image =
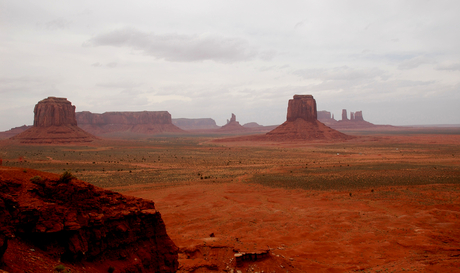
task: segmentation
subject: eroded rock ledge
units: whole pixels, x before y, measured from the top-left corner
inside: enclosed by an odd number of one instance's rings
[[[154,202],[126,196],[110,191],[101,189],[85,182],[75,179],[68,181],[60,179],[57,175],[30,170],[25,175],[23,169],[9,168],[1,168],[0,173],[0,238],[0,256],[8,251],[7,244],[9,239],[22,240],[30,243],[34,246],[44,250],[51,256],[70,262],[116,261],[117,267],[117,272],[175,272],[178,267],[178,249],[167,234],[164,223],[159,212],[155,210]],[[28,175],[30,179],[23,179]]]

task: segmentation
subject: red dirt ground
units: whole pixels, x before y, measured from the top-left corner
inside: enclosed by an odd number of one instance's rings
[[[193,256],[183,254],[179,256],[180,272],[188,272],[188,269],[199,264],[214,264],[222,268],[232,263],[233,253],[224,247],[246,251],[270,248],[273,259],[252,263],[247,261],[241,269],[270,272],[347,272],[351,271],[394,272],[460,272],[460,201],[458,187],[445,185],[380,188],[373,190],[362,190],[350,192],[290,190],[237,183],[215,185],[195,185],[151,191],[131,191],[124,194],[155,200],[166,224],[168,234],[180,248],[197,250]],[[214,232],[215,238],[209,237]]]
[[[439,184],[416,186],[396,186],[344,191],[289,190],[236,181],[227,183],[199,183],[191,185],[149,189],[140,185],[133,187],[117,187],[122,193],[155,201],[156,209],[161,212],[168,234],[180,249],[179,260],[180,267],[178,272],[228,272],[235,268],[234,251],[256,251],[270,249],[270,257],[256,262],[245,262],[236,269],[245,272],[460,272],[460,189],[459,185]],[[364,136],[346,142],[350,144],[365,142],[384,144],[416,143],[421,144],[448,144],[459,145],[460,135],[421,134],[409,136]],[[257,145],[294,148],[317,143],[279,143],[263,141]],[[225,143],[226,146],[252,146],[253,141]],[[425,163],[436,159],[414,157],[414,161]],[[444,164],[459,164],[457,157],[453,157]],[[386,159],[398,162],[398,157]],[[370,153],[364,157],[377,156]]]

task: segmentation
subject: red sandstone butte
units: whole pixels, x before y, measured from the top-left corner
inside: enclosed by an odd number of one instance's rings
[[[109,268],[109,265],[116,265],[116,272],[175,272],[178,268],[178,249],[168,235],[160,213],[156,211],[154,202],[132,197],[124,196],[118,193],[99,188],[70,176],[65,179],[54,174],[29,169],[0,167],[0,231],[0,261],[4,261],[1,268],[11,272],[20,272],[15,270],[18,260],[23,259],[28,266],[35,254],[44,253],[43,258],[50,257],[71,264],[81,264],[88,268],[88,272],[95,272],[91,267],[95,266]],[[19,257],[15,254],[18,248],[35,249],[28,257]],[[24,268],[24,272],[53,272],[50,270]]]
[[[354,138],[330,128],[317,120],[317,111],[316,102],[312,95],[294,95],[293,99],[289,100],[287,115],[287,121],[268,133],[266,135],[269,140],[279,141],[288,140],[344,140]]]
[[[76,113],[76,118],[78,122],[78,126],[86,131],[96,135],[101,135],[111,133],[126,132],[128,133],[143,134],[174,133],[180,133],[185,132],[173,124],[170,113],[166,111],[151,111],[129,112],[107,112],[100,114],[85,111]]]
[[[95,138],[95,137],[81,129],[77,125],[77,121],[75,115],[75,107],[65,98],[49,97],[40,101],[35,105],[34,112],[34,126],[21,133],[12,137],[13,140],[18,140],[22,143],[55,144],[64,143],[92,142]]]

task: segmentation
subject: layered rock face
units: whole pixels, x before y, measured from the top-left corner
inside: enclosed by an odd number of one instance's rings
[[[102,114],[92,113],[88,111],[84,111],[76,113],[76,118],[79,125],[89,124],[94,125],[120,124],[127,125],[152,124],[172,124],[171,115],[166,111],[152,111],[130,112],[106,112]]]
[[[48,97],[48,98],[40,101],[35,105],[34,112],[34,123],[33,127],[11,138],[14,139],[18,139],[22,143],[42,143],[46,144],[61,143],[67,143],[88,142],[92,141],[96,138],[78,127],[75,115],[75,107],[65,98]]]
[[[346,135],[328,127],[317,120],[316,102],[312,95],[295,95],[293,99],[289,100],[287,116],[287,121],[273,130],[266,134],[267,138],[270,140],[281,141],[288,140],[344,140],[353,138],[353,137]]]
[[[164,223],[153,202],[137,198],[129,197],[99,188],[77,179],[60,179],[57,175],[30,170],[26,174],[19,168],[2,168],[0,172],[0,211],[0,257],[8,254],[8,241],[21,240],[46,251],[48,255],[69,262],[109,262],[117,264],[117,272],[176,272],[178,265],[178,250],[167,234]]]
[[[213,129],[218,129],[219,127],[213,119],[211,118],[190,119],[186,118],[179,118],[177,119],[172,119],[172,123],[176,126],[184,130],[194,130]]]
[[[109,133],[124,132],[144,134],[152,134],[170,132],[184,132],[179,128],[171,123],[172,121],[170,113],[166,111],[152,111],[130,112],[107,112],[100,114],[85,111],[76,113],[76,118],[79,127],[95,135],[101,135]]]
[[[299,118],[301,118],[307,121],[313,121],[317,120],[317,116],[316,101],[314,100],[312,95],[294,95],[293,99],[289,100],[288,107],[287,117],[287,121],[294,121]]]
[[[48,98],[41,101],[35,105],[34,112],[34,127],[47,127],[52,126],[71,125],[76,126],[77,122],[75,116],[75,107],[65,98],[48,97]]]

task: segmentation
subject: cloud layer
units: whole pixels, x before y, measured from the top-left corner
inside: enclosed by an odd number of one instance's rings
[[[215,35],[195,35],[165,34],[159,35],[139,31],[133,28],[124,28],[97,35],[89,40],[85,45],[102,46],[127,47],[157,58],[175,62],[191,62],[211,60],[217,62],[228,63],[244,61],[248,61],[257,58],[269,60],[273,57],[274,53],[268,51],[262,52],[254,47],[251,47],[246,40],[239,38],[228,38]]]
[[[457,33],[460,22],[460,2],[448,0],[432,1],[296,1],[283,2],[255,0],[214,1],[210,0],[184,1],[157,1],[139,0],[133,3],[124,1],[41,1],[26,0],[1,3],[2,12],[0,39],[0,131],[32,122],[34,104],[49,96],[67,97],[82,112],[168,110],[173,117],[214,118],[221,126],[234,112],[241,123],[280,124],[285,120],[288,100],[295,94],[311,94],[316,98],[319,110],[329,110],[339,117],[343,107],[353,111],[363,110],[364,117],[371,122],[397,125],[446,123],[460,124],[460,37]]]

